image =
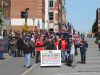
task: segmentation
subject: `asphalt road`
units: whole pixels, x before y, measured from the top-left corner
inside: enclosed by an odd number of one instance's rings
[[[0,60],[0,75],[100,75],[100,51],[98,51],[99,49],[98,50],[98,46],[99,45],[95,44],[95,39],[91,38],[86,38],[87,43],[88,41],[89,47],[86,54],[87,58],[86,59],[86,64],[81,64],[80,50],[78,48],[78,54],[80,55],[76,56],[75,61],[75,63],[76,67],[74,68],[72,68],[66,65],[67,64],[62,64],[61,67],[40,67],[40,63],[36,64],[35,63],[35,59],[33,58],[31,58],[31,68],[27,69],[24,67],[23,67],[25,63],[25,59],[24,57],[18,58],[11,57],[7,56],[5,58],[7,59],[3,60]]]

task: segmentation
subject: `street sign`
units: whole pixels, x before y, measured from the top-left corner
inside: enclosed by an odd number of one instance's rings
[[[41,66],[61,66],[61,50],[44,50],[42,51],[41,52]]]

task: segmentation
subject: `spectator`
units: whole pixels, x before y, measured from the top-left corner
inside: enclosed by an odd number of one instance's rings
[[[29,39],[29,44],[31,47],[31,59],[32,57],[32,51],[33,53],[34,58],[36,58],[35,55],[35,44],[31,39],[30,37]]]
[[[2,38],[0,38],[0,59],[3,59],[3,53],[5,49],[5,44]]]
[[[4,39],[4,41],[7,52],[8,54],[8,50],[9,42],[9,38],[6,33],[3,39]]]
[[[20,37],[17,42],[18,53],[18,57],[21,57],[22,55],[22,51],[24,43],[22,37]],[[20,53],[21,50],[21,55]]]
[[[15,38],[13,36],[11,42],[10,40],[11,50],[14,55],[15,58],[16,56],[16,45]]]

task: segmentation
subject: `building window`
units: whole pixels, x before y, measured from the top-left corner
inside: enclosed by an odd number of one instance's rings
[[[53,7],[54,5],[52,4],[54,4],[53,0],[50,0],[49,3],[49,7]]]
[[[53,20],[53,12],[50,12],[49,15],[49,20]]]

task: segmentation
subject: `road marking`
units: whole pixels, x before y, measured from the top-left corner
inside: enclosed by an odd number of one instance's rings
[[[88,57],[85,59],[89,59],[100,58],[100,57]],[[82,59],[80,58],[74,58],[77,59]]]
[[[36,63],[35,65],[22,74],[20,75],[24,75],[34,68],[34,67],[38,65]]]
[[[73,68],[81,68],[79,67],[84,68],[94,68],[92,67],[98,68],[99,67],[100,69],[100,66],[78,66]],[[72,68],[70,67],[65,67],[68,68]]]

